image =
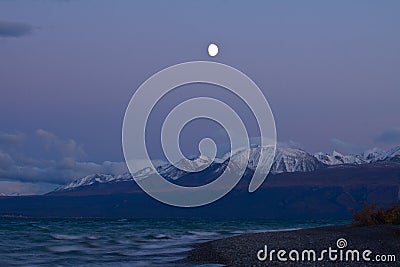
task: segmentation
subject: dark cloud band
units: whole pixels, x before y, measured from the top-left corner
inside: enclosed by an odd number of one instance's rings
[[[33,28],[31,25],[24,23],[8,22],[4,21],[0,21],[0,37],[15,37],[15,38],[30,34],[33,30]]]

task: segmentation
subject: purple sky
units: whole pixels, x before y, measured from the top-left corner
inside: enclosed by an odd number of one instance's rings
[[[168,66],[191,60],[211,60],[206,51],[208,43],[215,42],[220,46],[220,54],[213,60],[230,65],[244,72],[256,82],[267,97],[275,117],[279,142],[294,141],[309,152],[338,150],[344,152],[356,152],[369,147],[390,147],[400,143],[400,33],[399,1],[276,1],[272,2],[222,1],[51,1],[0,1],[0,123],[0,176],[0,192],[31,190],[37,192],[38,185],[63,183],[91,171],[112,171],[122,169],[121,128],[125,108],[137,87],[152,74]],[[24,167],[28,158],[32,168],[37,164],[54,172],[40,172],[31,174],[29,169],[24,172],[14,166]],[[202,93],[213,92],[212,88],[198,88]],[[23,189],[15,189],[21,181],[25,183],[20,185]],[[46,165],[45,160],[54,162]]]

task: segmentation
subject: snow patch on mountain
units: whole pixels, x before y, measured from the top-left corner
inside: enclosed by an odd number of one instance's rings
[[[63,191],[67,191],[79,187],[92,185],[98,183],[124,182],[125,181],[133,181],[133,179],[130,173],[125,173],[123,174],[118,175],[104,174],[94,174],[88,175],[82,178],[75,180],[68,184],[59,187],[54,190],[56,192]]]
[[[286,172],[309,172],[317,170],[325,167],[325,165],[312,155],[303,150],[299,149],[287,148],[278,148],[276,153],[274,162],[271,169],[271,173],[276,174]]]
[[[184,175],[188,173],[188,171],[193,172],[197,172],[203,170],[205,166],[208,166],[212,161],[211,159],[205,156],[201,156],[197,158],[193,157],[189,159],[183,159],[176,163],[175,166],[172,164],[166,164],[157,168],[157,172],[163,176],[164,178],[172,180],[176,180],[180,178]]]
[[[391,158],[398,157],[400,156],[400,146],[396,147],[386,152],[383,156],[384,156],[383,160]]]
[[[272,174],[276,174],[286,172],[304,172],[313,171],[325,167],[325,166],[312,155],[301,149],[287,148],[278,147],[275,152],[275,156],[270,171]],[[233,155],[231,159],[236,165],[243,164],[247,158],[247,152],[249,153],[249,157],[247,165],[247,168],[254,171],[259,164],[261,168],[260,171],[268,174],[268,162],[270,161],[273,154],[273,147],[254,147],[247,150],[242,150]],[[261,154],[262,156],[262,162],[259,162]]]
[[[375,162],[385,160],[392,159],[390,158],[400,157],[400,146],[386,151],[378,148],[374,148],[367,150],[361,154],[357,155],[344,155],[334,150],[331,155],[325,153],[319,152],[314,155],[319,161],[327,165],[331,165],[350,164],[356,165]]]
[[[344,155],[336,151],[333,151],[332,155],[321,153],[323,152],[317,153],[313,156],[318,159],[321,162],[327,165],[331,165],[350,164],[363,164],[369,162],[365,160],[363,156],[359,155]]]

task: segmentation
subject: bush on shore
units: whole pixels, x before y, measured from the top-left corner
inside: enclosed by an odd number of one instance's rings
[[[371,204],[365,205],[360,211],[353,213],[353,223],[358,226],[376,225],[385,224],[400,224],[400,204],[395,203],[388,207],[379,207],[375,204]]]

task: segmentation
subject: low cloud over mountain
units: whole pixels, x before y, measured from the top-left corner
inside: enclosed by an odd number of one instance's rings
[[[375,141],[379,143],[387,144],[391,145],[400,143],[400,127],[393,127],[395,128],[388,129],[385,131],[384,131],[375,138]]]
[[[57,185],[64,184],[80,177],[93,173],[109,173],[113,174],[123,172],[127,170],[124,162],[116,162],[106,161],[99,163],[84,160],[88,157],[82,146],[72,139],[64,139],[50,132],[41,129],[37,129],[34,134],[0,132],[0,180],[0,193],[9,193],[12,188],[16,194],[25,194],[30,192],[23,183],[45,183]],[[29,193],[34,193],[39,190],[33,190]]]

